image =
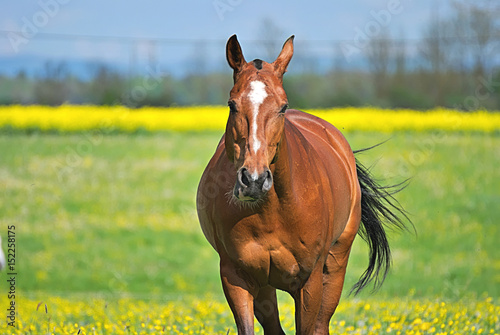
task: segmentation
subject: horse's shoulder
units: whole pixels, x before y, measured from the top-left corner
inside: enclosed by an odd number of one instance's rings
[[[287,113],[288,126],[296,129],[308,142],[312,144],[318,141],[325,141],[330,144],[334,150],[344,152],[350,156],[352,153],[350,146],[342,133],[332,124],[316,116],[297,110],[288,110]]]

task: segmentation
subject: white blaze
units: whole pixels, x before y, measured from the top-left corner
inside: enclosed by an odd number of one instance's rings
[[[251,90],[248,96],[253,106],[253,114],[252,133],[251,135],[253,144],[251,149],[256,153],[261,146],[261,144],[257,137],[257,118],[259,111],[260,106],[268,95],[266,91],[266,87],[264,83],[260,81],[251,81],[250,86]]]

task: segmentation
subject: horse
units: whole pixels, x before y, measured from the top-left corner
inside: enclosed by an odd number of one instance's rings
[[[198,217],[203,233],[220,258],[220,275],[224,293],[234,317],[239,334],[254,334],[254,314],[266,334],[285,334],[280,324],[276,293],[277,289],[288,292],[294,298],[296,330],[298,334],[328,334],[330,321],[339,303],[352,244],[357,234],[361,235],[370,247],[368,267],[351,291],[357,293],[371,282],[378,288],[385,278],[391,262],[390,250],[384,226],[404,227],[405,212],[393,196],[394,189],[379,185],[364,166],[357,162],[348,142],[338,129],[324,120],[301,111],[288,108],[288,100],[283,85],[283,78],[293,54],[293,36],[286,40],[278,57],[271,64],[258,58],[247,63],[235,34],[226,43],[226,55],[229,66],[233,69],[233,85],[228,102],[229,114],[225,131],[200,180],[196,201]]]

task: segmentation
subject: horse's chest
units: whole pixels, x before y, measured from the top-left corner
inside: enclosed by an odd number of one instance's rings
[[[235,222],[231,222],[231,217],[224,217],[220,222],[226,223],[225,229],[218,229],[219,235],[219,240],[223,246],[224,252],[237,267],[242,269],[262,286],[268,285],[285,290],[294,290],[305,281],[317,263],[329,248],[331,239],[328,228],[328,214],[321,211],[308,211],[309,207],[296,206],[279,212],[275,211],[246,216]],[[279,208],[279,204],[273,204],[272,208]]]
[[[296,248],[291,248],[280,239],[276,237],[267,236],[265,237],[255,237],[250,239],[245,242],[236,244],[230,256],[234,262],[250,276],[261,286],[269,285],[284,290],[294,290],[301,286],[312,270],[318,258],[312,255],[305,247],[303,251]]]

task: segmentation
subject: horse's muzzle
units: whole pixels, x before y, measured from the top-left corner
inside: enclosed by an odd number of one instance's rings
[[[237,171],[237,180],[233,191],[234,195],[238,200],[243,201],[256,201],[261,199],[272,187],[273,183],[273,179],[271,171],[267,168],[259,176],[255,173],[251,174],[247,168],[243,167]]]

